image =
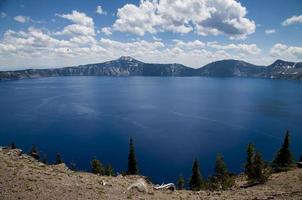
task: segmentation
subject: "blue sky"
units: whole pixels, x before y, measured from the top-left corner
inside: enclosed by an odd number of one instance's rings
[[[302,0],[296,0],[243,0],[239,1],[231,0],[129,0],[113,0],[109,1],[79,0],[0,0],[0,70],[11,70],[16,69],[67,66],[101,62],[117,58],[124,55],[132,56],[146,62],[159,62],[164,63],[177,62],[193,67],[200,67],[210,62],[222,59],[239,59],[258,64],[268,64],[279,58],[296,62],[302,60]]]

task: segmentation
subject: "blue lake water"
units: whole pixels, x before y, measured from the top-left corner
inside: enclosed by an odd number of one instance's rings
[[[248,142],[253,142],[262,153],[265,159],[270,160],[281,144],[286,128],[291,130],[291,147],[297,159],[302,153],[302,83],[293,81],[250,79],[216,78],[182,77],[61,77],[0,82],[0,145],[10,144],[12,140],[27,153],[30,149],[32,144],[36,144],[38,149],[42,155],[46,155],[50,162],[54,160],[56,152],[60,152],[66,163],[74,162],[80,170],[90,170],[90,160],[95,156],[105,164],[111,163],[117,172],[127,170],[128,142],[129,136],[133,137],[136,149],[137,158],[140,172],[158,183],[171,181],[175,181],[180,173],[189,179],[193,159],[197,157],[200,162],[202,174],[206,177],[213,171],[215,156],[218,152],[222,153],[230,170],[234,172],[241,172],[245,157],[245,149]]]

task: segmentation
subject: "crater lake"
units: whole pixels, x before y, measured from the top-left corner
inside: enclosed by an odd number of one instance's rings
[[[302,153],[302,84],[298,81],[228,78],[172,77],[55,77],[26,80],[10,81],[0,81],[0,143],[9,145],[12,141],[27,154],[34,143],[41,156],[47,158],[49,163],[53,162],[58,151],[66,164],[75,163],[79,170],[90,171],[90,161],[95,157],[101,161],[104,165],[111,164],[117,172],[127,171],[128,146],[129,137],[133,137],[140,174],[141,173],[157,183],[166,182],[175,182],[180,174],[184,175],[187,180],[190,176],[193,161],[196,157],[200,162],[201,172],[205,178],[213,172],[216,153],[222,153],[230,171],[237,173],[243,170],[247,144],[251,142],[259,149],[266,160],[271,161],[276,152],[282,144],[286,130],[290,129],[291,143],[291,148],[297,160]]]

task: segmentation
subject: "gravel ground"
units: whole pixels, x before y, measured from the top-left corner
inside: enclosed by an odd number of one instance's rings
[[[185,190],[179,191],[162,191],[154,190],[152,184],[148,182],[145,192],[140,192],[136,190],[126,190],[129,186],[142,177],[138,176],[124,176],[112,177],[100,176],[89,173],[81,172],[74,172],[68,169],[64,164],[56,165],[45,165],[24,154],[18,149],[14,150],[4,149],[0,148],[0,200],[13,200],[17,199],[26,200],[42,199],[40,200],[57,199],[63,200],[90,199],[108,199],[112,200],[129,199],[218,199],[236,199],[240,200],[249,199],[257,200],[264,199],[296,199],[302,200],[302,169],[297,168],[287,172],[273,174],[266,184],[252,187],[244,189],[239,187],[245,182],[244,178],[238,177],[236,181],[236,185],[232,190],[211,192],[207,191],[194,192]]]

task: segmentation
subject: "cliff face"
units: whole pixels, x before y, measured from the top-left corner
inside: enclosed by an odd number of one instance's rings
[[[32,78],[60,76],[200,76],[223,77],[243,77],[264,78],[289,79],[302,80],[302,63],[287,62],[285,61],[279,60],[268,66],[257,66],[243,61],[235,60],[223,60],[210,63],[198,69],[190,68],[180,64],[156,64],[144,63],[133,58],[129,57],[121,57],[121,58],[103,63],[91,64],[69,67],[50,69],[33,69],[13,71],[0,71],[0,80],[11,80]]]
[[[143,178],[139,176],[122,176],[112,177],[100,176],[89,173],[70,171],[64,164],[56,165],[45,165],[24,154],[18,149],[13,150],[0,148],[0,200],[11,200],[20,199],[24,200],[39,199],[43,200],[48,199],[108,199],[118,200],[123,199],[239,199],[301,199],[302,193],[302,169],[295,169],[291,171],[277,174],[273,174],[269,181],[265,184],[244,189],[239,187],[245,182],[244,176],[237,177],[236,185],[232,190],[211,192],[207,191],[194,192],[190,191],[163,191],[153,190],[153,183],[146,183],[147,190],[142,192],[135,190],[128,190],[130,185]]]

